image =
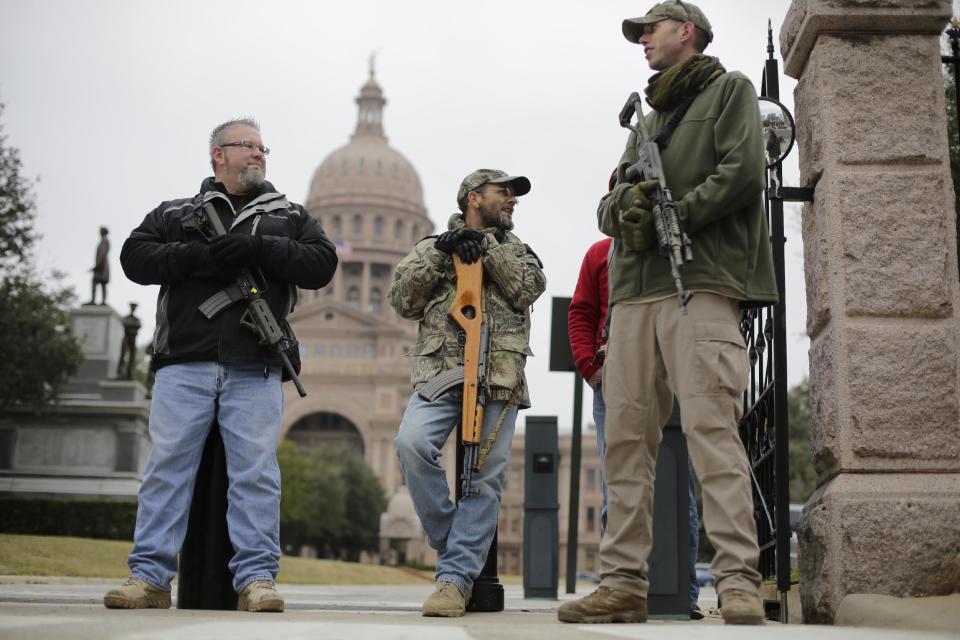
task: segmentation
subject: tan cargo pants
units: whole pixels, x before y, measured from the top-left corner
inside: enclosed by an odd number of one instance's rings
[[[682,424],[693,466],[702,486],[704,527],[717,553],[711,566],[719,593],[734,587],[756,593],[759,585],[757,537],[746,455],[736,429],[742,410],[742,394],[748,382],[749,364],[744,341],[738,330],[740,316],[735,299],[700,291],[689,301],[687,316],[680,315],[676,297],[648,303],[619,303],[614,307],[602,382],[606,407],[606,452],[603,469],[608,485],[608,525],[600,549],[602,586],[646,597],[648,589],[648,559],[652,546],[653,491],[656,459],[663,427],[671,412],[674,393],[679,401]]]

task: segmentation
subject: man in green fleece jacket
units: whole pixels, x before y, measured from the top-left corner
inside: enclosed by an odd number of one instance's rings
[[[597,213],[600,227],[617,245],[609,267],[612,322],[602,383],[607,407],[604,471],[608,484],[608,525],[600,550],[602,582],[595,592],[559,607],[558,618],[564,622],[643,622],[647,619],[648,559],[651,550],[654,472],[662,428],[670,414],[673,394],[677,396],[692,462],[702,486],[705,530],[717,552],[710,569],[716,578],[724,621],[735,624],[760,624],[764,618],[759,596],[758,550],[747,458],[736,429],[750,369],[745,344],[739,331],[740,307],[772,304],[778,298],[763,202],[764,152],[756,91],[744,75],[724,70],[718,59],[701,54],[714,35],[702,10],[688,2],[673,0],[655,5],[645,16],[623,21],[625,38],[642,46],[650,68],[656,71],[645,91],[652,110],[644,121],[660,147],[666,180],[673,193],[681,223],[693,244],[693,260],[682,269],[683,284],[694,293],[685,316],[681,313],[668,261],[659,254],[649,196],[655,182],[627,183],[625,169],[637,161],[633,133],[618,166],[618,185],[602,199]]]

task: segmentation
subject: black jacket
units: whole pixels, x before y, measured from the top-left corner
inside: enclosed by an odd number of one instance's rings
[[[210,199],[231,234],[255,234],[263,238],[262,250],[256,260],[266,280],[263,295],[281,326],[292,336],[285,318],[296,303],[296,288],[317,289],[326,285],[333,276],[338,262],[334,245],[325,235],[319,223],[301,205],[291,203],[267,181],[259,193],[237,213],[219,184],[208,178],[202,183],[198,197],[163,202],[148,214],[123,245],[120,257],[122,268],[129,279],[139,284],[160,284],[152,366],[158,368],[168,364],[193,361],[215,361],[220,363],[279,365],[280,357],[259,346],[257,335],[239,323],[247,304],[236,301],[210,320],[197,308],[227,284],[208,270],[195,266],[190,243],[206,242],[202,234],[190,224],[202,197]]]

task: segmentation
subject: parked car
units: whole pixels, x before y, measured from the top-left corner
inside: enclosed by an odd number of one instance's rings
[[[600,577],[596,572],[582,571],[578,571],[576,574],[576,581],[586,581],[591,582],[598,585],[601,581]]]
[[[798,558],[799,548],[797,534],[797,527],[802,511],[804,505],[801,503],[790,503],[789,507],[790,521],[790,549],[789,553],[790,557],[790,564],[792,569],[798,568]]]
[[[706,586],[713,586],[715,583],[715,579],[709,569],[709,563],[701,562],[695,564],[697,579],[701,587]]]

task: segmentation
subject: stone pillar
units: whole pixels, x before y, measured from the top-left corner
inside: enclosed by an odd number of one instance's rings
[[[938,38],[951,12],[950,0],[794,0],[780,34],[786,73],[800,80],[795,92],[802,184],[816,187],[814,203],[804,205],[802,226],[806,274],[813,430],[812,447],[819,487],[804,509],[799,531],[801,595],[806,622],[831,622],[843,597],[850,593],[877,593],[902,596],[945,594],[960,590],[960,323],[960,303],[952,188]]]

